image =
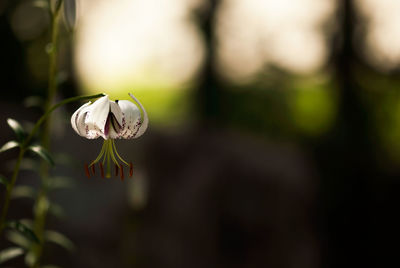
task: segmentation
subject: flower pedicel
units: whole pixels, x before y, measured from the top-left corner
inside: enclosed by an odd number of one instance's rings
[[[95,175],[95,164],[99,162],[100,174],[104,179],[104,166],[106,163],[106,177],[111,177],[111,160],[115,165],[115,176],[119,174],[122,180],[124,179],[124,173],[123,164],[129,167],[129,175],[132,176],[133,172],[133,168],[132,164],[125,161],[117,152],[114,139],[131,139],[140,137],[146,131],[148,124],[148,116],[142,104],[129,92],[129,95],[139,106],[128,100],[121,100],[111,101],[107,95],[98,99],[94,103],[88,102],[75,111],[71,118],[71,125],[77,134],[88,139],[95,139],[101,136],[104,140],[103,146],[97,158],[89,164],[85,164],[85,173],[90,178],[91,172]]]

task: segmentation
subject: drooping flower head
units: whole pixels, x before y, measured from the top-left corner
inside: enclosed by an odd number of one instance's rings
[[[95,171],[95,164],[99,162],[100,170],[102,177],[104,177],[104,170],[103,166],[107,163],[106,177],[110,177],[111,171],[111,160],[115,165],[115,174],[120,174],[122,180],[124,177],[123,163],[128,166],[130,176],[132,176],[133,170],[132,164],[125,161],[117,152],[114,139],[131,139],[140,137],[146,131],[148,124],[148,116],[142,104],[129,92],[129,96],[139,105],[127,100],[119,100],[113,101],[109,99],[108,95],[100,98],[93,103],[89,102],[83,105],[75,111],[71,118],[71,125],[77,134],[88,139],[95,139],[99,137],[103,137],[104,141],[101,151],[97,158],[88,165],[85,165],[86,176],[90,177],[89,167],[94,175]]]

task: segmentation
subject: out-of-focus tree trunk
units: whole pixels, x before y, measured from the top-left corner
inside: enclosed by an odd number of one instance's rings
[[[211,122],[216,121],[219,113],[220,99],[220,90],[217,83],[215,68],[215,49],[216,44],[214,36],[214,24],[218,5],[220,1],[218,0],[209,0],[209,4],[207,8],[207,11],[202,19],[201,29],[203,33],[206,49],[202,79],[198,87],[199,101],[199,107],[198,111],[200,114],[201,124],[207,124]]]
[[[371,251],[371,238],[368,231],[371,226],[370,214],[368,210],[371,204],[371,197],[369,193],[371,182],[376,176],[368,118],[370,109],[366,108],[362,100],[362,91],[355,81],[352,72],[357,59],[353,44],[353,36],[356,19],[353,0],[339,0],[341,24],[338,39],[340,43],[340,49],[333,55],[334,61],[335,80],[338,86],[339,104],[336,125],[325,142],[317,147],[317,158],[323,174],[321,197],[323,204],[321,208],[325,231],[322,232],[328,237],[324,241],[324,259],[323,267],[365,267],[372,264],[374,255]]]

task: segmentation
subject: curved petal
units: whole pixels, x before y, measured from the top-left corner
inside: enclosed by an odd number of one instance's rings
[[[105,139],[107,139],[103,131],[93,125],[90,125],[90,128],[88,124],[84,123],[85,129],[85,133],[84,137],[88,139],[95,139],[101,136],[102,137]],[[88,117],[90,113],[90,111],[87,111],[91,108],[89,106],[86,111],[82,111],[84,112],[83,114],[84,118],[83,121],[85,122]]]
[[[82,115],[86,114],[82,111],[86,110],[85,108],[89,106],[91,103],[92,102],[88,102],[84,104],[79,108],[75,111],[71,117],[71,123],[72,127],[78,135],[82,136],[86,136],[84,135],[85,131],[85,127],[84,120],[85,116]]]
[[[110,127],[108,132],[106,136],[107,138],[105,139],[115,139],[120,138],[120,133],[115,129],[114,128],[111,123],[110,126]]]
[[[104,139],[108,139],[107,138],[104,132],[109,112],[110,112],[110,101],[107,95],[96,100],[92,105],[91,104],[88,108],[85,120],[86,130],[86,137],[90,139],[96,138],[101,135]]]
[[[127,139],[136,138],[142,135],[146,130],[148,126],[148,118],[147,113],[142,104],[129,92],[130,97],[139,105],[139,107],[133,102],[127,100],[115,101],[110,101],[107,95],[97,100],[92,104],[89,102],[81,106],[71,117],[71,124],[76,133],[88,139],[94,139],[101,136],[105,139],[110,139],[123,138]]]
[[[121,100],[117,103],[121,109],[123,115],[122,122],[122,128],[120,132],[120,137],[126,139],[128,139],[135,138],[136,134],[137,133],[140,126],[141,116],[141,114],[139,108],[133,103],[127,100]]]
[[[110,101],[110,110],[120,127],[122,127],[123,121],[123,114],[121,109],[119,105],[118,104],[119,101]]]
[[[107,140],[108,139],[114,139],[119,138],[119,135],[122,128],[123,115],[121,109],[117,103],[118,102],[110,101],[110,111],[107,118],[106,124],[104,128],[104,134]]]
[[[149,120],[148,117],[147,113],[145,109],[141,103],[139,101],[133,94],[129,93],[129,95],[140,107],[143,113],[139,127],[139,129],[137,133],[135,134],[135,138],[140,137],[147,129]]]

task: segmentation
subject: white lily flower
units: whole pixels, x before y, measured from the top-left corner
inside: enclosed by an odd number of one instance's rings
[[[110,178],[111,160],[115,163],[116,176],[120,172],[121,180],[124,177],[122,163],[130,167],[130,176],[132,176],[133,170],[132,163],[129,164],[121,158],[116,149],[114,139],[131,139],[139,137],[145,132],[148,126],[148,117],[146,111],[141,103],[129,92],[129,95],[139,106],[128,100],[111,101],[107,95],[98,99],[94,103],[88,102],[75,111],[71,118],[71,125],[77,134],[88,139],[95,139],[102,136],[104,140],[103,146],[99,155],[89,166],[85,165],[86,176],[90,177],[89,167],[95,174],[95,164],[103,159],[100,163],[100,169],[102,177],[104,177],[104,171],[103,166],[107,159],[107,171],[106,176]]]

